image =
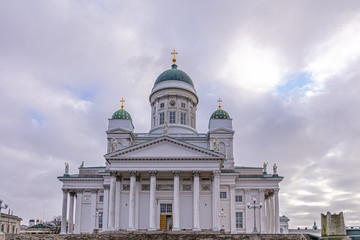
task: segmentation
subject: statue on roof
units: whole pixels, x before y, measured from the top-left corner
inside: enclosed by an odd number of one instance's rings
[[[277,175],[277,167],[276,162],[273,166],[273,175]]]
[[[267,172],[267,168],[268,162],[264,162],[263,165],[263,172]]]
[[[81,166],[80,164],[79,168],[83,168],[84,166],[84,161],[82,161]]]
[[[218,152],[219,152],[219,142],[217,138],[216,137],[213,141],[213,151]]]
[[[113,152],[117,150],[117,144],[118,144],[115,138],[112,138],[111,141],[111,152]]]
[[[66,161],[64,164],[65,164],[65,174],[69,174],[69,165]]]
[[[168,124],[169,123],[165,122],[163,128],[163,134],[164,136],[168,136],[169,128]]]

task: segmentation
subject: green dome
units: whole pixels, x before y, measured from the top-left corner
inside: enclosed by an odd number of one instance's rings
[[[194,87],[194,85],[191,79],[186,73],[182,71],[177,69],[177,65],[173,63],[172,68],[172,69],[167,70],[160,74],[156,80],[155,85],[159,83],[171,80],[181,81],[189,84]]]
[[[229,114],[226,111],[219,109],[213,113],[210,118],[211,119],[230,119],[230,118]]]
[[[132,120],[130,114],[126,111],[123,109],[121,109],[117,111],[113,114],[112,119],[127,119]]]

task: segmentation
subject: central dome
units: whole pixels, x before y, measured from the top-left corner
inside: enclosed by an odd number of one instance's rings
[[[172,68],[161,73],[156,80],[154,86],[159,83],[171,80],[181,81],[189,84],[194,87],[194,85],[191,79],[186,73],[182,71],[177,69],[177,65],[173,63]]]

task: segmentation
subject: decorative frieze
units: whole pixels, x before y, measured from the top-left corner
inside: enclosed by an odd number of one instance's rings
[[[210,191],[210,184],[201,184],[201,191]]]
[[[156,186],[156,190],[159,191],[173,191],[174,187],[173,188],[173,184],[157,184]]]

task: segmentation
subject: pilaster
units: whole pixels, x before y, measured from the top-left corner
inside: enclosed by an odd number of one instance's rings
[[[83,190],[81,189],[77,189],[76,192],[76,207],[75,212],[76,210],[75,217],[75,226],[74,233],[76,234],[80,234],[81,232],[81,217],[82,211],[81,213],[82,204],[82,200]]]
[[[148,230],[151,231],[155,231],[156,229],[156,214],[155,216],[156,208],[156,204],[155,200],[156,194],[156,179],[157,171],[150,171],[150,191],[149,210],[149,226]]]
[[[69,218],[68,225],[69,223],[68,229],[68,233],[72,234],[73,232],[74,234],[74,223],[73,225],[74,217],[74,202],[75,192],[71,191],[73,192],[70,192],[70,196],[69,211]]]
[[[98,228],[98,226],[96,226],[96,220],[97,216],[96,211],[96,206],[97,194],[98,190],[96,189],[92,189],[91,192],[91,197],[90,214],[91,215],[90,222],[90,231],[93,232],[93,230]]]
[[[179,181],[180,171],[173,171],[174,180],[173,207],[173,226],[172,231],[179,231],[180,229],[180,212],[179,187]]]
[[[220,205],[220,180],[219,182],[220,175],[220,171],[213,171],[213,189],[212,193],[213,213],[213,231],[220,231],[219,224],[219,217],[218,217]]]
[[[136,171],[130,171],[130,183],[129,202],[129,218],[128,227],[127,231],[134,231],[135,229],[135,194],[136,176]]]
[[[230,226],[231,234],[235,234],[237,233],[236,228],[236,224],[235,207],[235,185],[231,185],[229,186],[230,190],[230,222],[231,220]]]

